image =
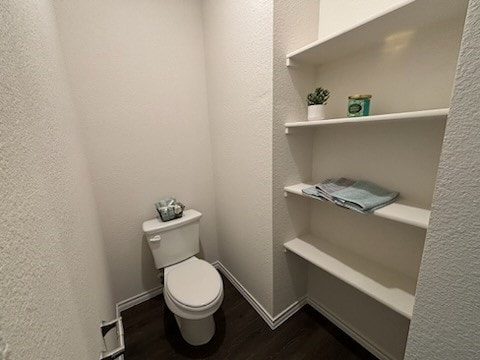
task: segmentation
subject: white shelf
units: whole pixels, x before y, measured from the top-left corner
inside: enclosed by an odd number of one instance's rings
[[[396,202],[374,211],[373,215],[406,224],[426,229],[428,228],[430,214],[430,210],[414,207]],[[284,187],[285,195],[289,193],[317,200],[314,198],[303,194],[302,190],[313,185],[301,183]]]
[[[367,116],[362,117],[329,119],[324,120],[292,122],[285,124],[285,131],[288,135],[291,129],[306,128],[343,124],[359,124],[375,122],[388,122],[397,121],[420,120],[426,120],[433,119],[441,121],[446,119],[449,112],[449,108],[443,108],[439,109],[436,109],[387,114]]]
[[[363,258],[356,254],[310,235],[300,238],[296,238],[284,244],[285,248],[313,264],[378,301],[393,310],[410,319],[413,311],[416,280],[394,271],[386,267]]]
[[[405,3],[390,8],[383,12],[368,19],[361,23],[346,30],[318,40],[291,53],[287,54],[287,66],[300,63],[319,65],[372,46],[392,42],[402,36],[407,36],[417,29],[442,20],[465,16],[468,0],[406,0]]]

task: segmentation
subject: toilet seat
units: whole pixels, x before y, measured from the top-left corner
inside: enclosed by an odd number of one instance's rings
[[[223,285],[221,277],[215,268],[210,264],[203,260],[197,259],[193,261],[187,261],[183,264],[179,264],[169,271],[165,278],[165,295],[177,306],[188,312],[203,312],[217,305],[220,299],[223,299]]]
[[[220,307],[222,303],[223,299],[223,290],[217,298],[208,305],[203,307],[192,308],[184,305],[177,301],[171,296],[168,291],[164,291],[164,298],[166,302],[167,306],[174,314],[186,319],[201,319],[214,314]]]

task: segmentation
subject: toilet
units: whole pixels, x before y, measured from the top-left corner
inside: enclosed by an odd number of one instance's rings
[[[164,286],[163,293],[166,305],[174,315],[178,326],[185,341],[196,346],[208,343],[215,333],[215,323],[212,315],[219,309],[223,300],[223,282],[217,270],[209,263],[195,256],[199,251],[199,224],[202,214],[195,210],[191,209],[185,211],[181,218],[166,222],[157,218],[143,222],[143,229],[154,259],[156,269],[164,269]]]

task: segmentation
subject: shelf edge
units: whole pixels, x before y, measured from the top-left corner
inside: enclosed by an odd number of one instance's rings
[[[343,118],[329,119],[314,121],[302,121],[285,123],[285,129],[311,127],[344,124],[360,124],[370,122],[405,120],[412,120],[419,119],[419,120],[431,118],[440,118],[447,117],[449,112],[449,108],[441,108],[439,109],[434,109],[406,112],[386,114],[374,115],[362,117],[350,118]]]
[[[297,55],[341,36],[354,31],[359,28],[383,17],[396,11],[407,6],[416,1],[417,0],[408,0],[403,3],[400,3],[392,6],[387,9],[367,18],[362,21],[347,28],[324,37],[308,44],[302,47],[287,54],[286,57],[287,61],[296,56]]]
[[[337,56],[345,56],[352,51],[357,51],[373,44],[382,44],[385,38],[393,34],[417,28],[447,19],[452,19],[458,17],[464,18],[468,4],[468,0],[459,0],[442,3],[432,9],[431,0],[405,0],[400,3],[391,6],[386,9],[344,29],[328,35],[314,41],[286,54],[287,66],[291,65],[290,60],[312,66],[318,66],[332,60]],[[353,50],[349,45],[352,41],[357,44]]]
[[[283,244],[284,248],[302,258],[317,267],[321,269],[379,302],[396,312],[409,319],[412,317],[415,295],[404,289],[399,288],[395,288],[402,297],[401,301],[393,302],[391,298],[394,294],[377,279],[367,275],[345,263],[341,257],[345,258],[345,253],[352,261],[352,257],[361,263],[370,261],[359,256],[349,252],[325,241],[321,241],[312,236],[308,235],[303,237],[290,240]],[[381,265],[372,263],[377,269],[379,274],[385,275],[387,272],[390,279],[395,279],[400,286],[406,282],[411,282],[410,287],[414,287],[415,280],[407,276],[388,269]],[[323,244],[328,250],[321,249],[314,245]],[[335,250],[337,251],[338,258],[334,256]],[[379,286],[381,291],[383,294],[379,294]],[[313,237],[317,240],[312,241]]]
[[[430,215],[431,211],[430,210],[407,205],[399,203],[394,203],[374,211],[372,215],[383,218],[400,223],[425,229],[428,229]],[[290,193],[299,196],[317,201],[321,201],[329,204],[329,202],[314,198],[303,194],[302,189],[311,186],[310,184],[299,183],[291,186],[285,186],[284,191],[286,194]],[[401,213],[410,211],[416,213],[415,217],[402,216]],[[392,209],[396,209],[396,211],[392,211]]]

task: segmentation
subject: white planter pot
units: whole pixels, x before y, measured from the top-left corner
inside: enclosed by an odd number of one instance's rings
[[[321,120],[326,119],[326,113],[325,111],[326,105],[322,104],[324,105],[312,105],[308,106],[308,120],[310,121]]]

